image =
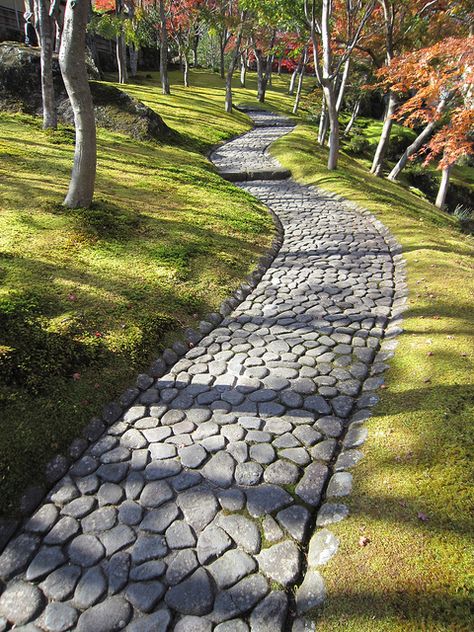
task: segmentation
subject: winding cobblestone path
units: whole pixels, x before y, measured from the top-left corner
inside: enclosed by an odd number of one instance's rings
[[[0,629],[30,630],[100,632],[124,629],[134,632],[273,632],[304,629],[300,617],[324,599],[324,587],[317,568],[337,550],[337,541],[325,525],[343,518],[348,510],[340,501],[351,489],[350,469],[362,455],[357,449],[366,436],[363,422],[377,398],[373,391],[380,385],[397,327],[389,324],[393,306],[404,302],[396,293],[397,261],[390,238],[381,225],[351,206],[291,180],[251,180],[238,184],[265,203],[279,217],[285,233],[282,248],[256,288],[223,321],[158,380],[140,376],[140,399],[75,463],[0,556],[0,573],[4,589],[0,599]],[[258,127],[246,135],[218,149],[211,157],[222,172],[231,172],[234,180],[270,173],[282,178],[280,166],[264,152],[270,143],[290,130],[284,119],[265,113],[252,113]]]

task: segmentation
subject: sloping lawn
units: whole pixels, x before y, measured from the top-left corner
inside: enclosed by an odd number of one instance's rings
[[[100,413],[103,404],[119,395],[179,329],[196,323],[199,318],[213,310],[242,282],[273,239],[273,223],[263,207],[241,190],[223,181],[202,154],[218,142],[252,127],[244,113],[224,114],[222,81],[215,75],[201,71],[192,74],[193,87],[183,91],[178,73],[172,74],[172,97],[161,96],[156,73],[125,89],[158,111],[181,136],[178,146],[137,142],[124,135],[99,130],[97,187],[94,207],[89,211],[69,211],[60,206],[67,189],[73,154],[73,130],[64,127],[55,133],[44,133],[38,118],[0,113],[0,514],[11,514],[21,491],[30,484],[40,484],[44,465],[52,455],[63,452],[93,415]],[[284,80],[276,80],[275,91],[269,90],[269,101],[281,107],[284,101]]]
[[[341,539],[340,551],[323,571],[328,590],[328,601],[321,613],[315,613],[319,632],[430,631],[467,631],[472,629],[474,498],[472,479],[474,399],[473,383],[474,367],[474,239],[459,233],[454,220],[398,185],[370,176],[364,164],[342,154],[339,170],[327,172],[325,151],[318,147],[314,129],[302,124],[290,135],[277,142],[271,150],[298,180],[338,193],[370,210],[389,227],[402,245],[407,263],[410,296],[399,344],[373,417],[368,421],[369,439],[363,449],[365,457],[354,471],[354,491],[348,502],[351,514],[347,520],[331,528]],[[370,539],[366,546],[359,545],[361,535]]]

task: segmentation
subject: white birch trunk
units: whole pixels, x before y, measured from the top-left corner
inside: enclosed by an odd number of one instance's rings
[[[53,19],[49,14],[49,3],[45,0],[34,0],[36,29],[39,37],[39,44],[41,48],[40,54],[41,76],[42,103],[43,109],[43,129],[49,128],[56,129],[57,125],[57,118],[54,91],[52,65],[53,47],[53,39],[54,23]]]
[[[166,25],[166,16],[164,0],[159,0],[160,18],[160,30],[161,34],[160,41],[161,39],[160,50],[160,76],[162,88],[162,92],[165,96],[170,94],[170,89],[168,73],[168,37]]]
[[[439,209],[444,209],[446,204],[446,198],[449,186],[450,179],[450,175],[452,166],[450,165],[442,170],[442,174],[439,188],[435,204]]]

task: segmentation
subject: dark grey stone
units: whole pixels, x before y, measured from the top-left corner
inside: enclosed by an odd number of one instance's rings
[[[301,554],[299,549],[295,542],[291,541],[284,541],[262,550],[257,557],[260,571],[273,580],[285,586],[294,583],[297,579],[300,573],[301,567]]]
[[[41,592],[37,587],[22,581],[17,581],[9,584],[0,597],[0,616],[4,616],[8,621],[16,625],[20,625],[28,623],[38,615],[43,606],[43,596]]]
[[[323,487],[328,474],[328,469],[325,465],[318,463],[312,463],[306,467],[304,475],[296,487],[296,494],[306,503],[313,506],[317,506],[320,501]]]
[[[257,573],[245,578],[230,588],[219,593],[216,598],[213,611],[209,618],[216,623],[222,622],[247,613],[268,593],[268,584],[265,578]]]
[[[288,599],[285,593],[281,591],[273,591],[258,604],[251,614],[250,619],[251,632],[283,632],[285,628],[288,608]]]
[[[147,581],[149,582],[131,583],[126,588],[125,595],[128,601],[137,609],[142,612],[150,613],[166,590],[164,586],[160,581]]]
[[[193,575],[176,586],[171,587],[166,594],[165,599],[167,605],[182,614],[189,615],[205,615],[211,612],[214,600],[214,596],[211,584],[207,573],[203,568],[199,568]]]
[[[117,596],[113,596],[83,612],[78,620],[77,627],[77,632],[115,632],[124,628],[130,619],[132,612],[130,604],[121,597]]]

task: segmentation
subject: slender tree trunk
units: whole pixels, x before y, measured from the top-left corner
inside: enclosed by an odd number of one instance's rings
[[[443,209],[445,208],[447,192],[449,187],[450,177],[452,166],[450,165],[442,170],[442,174],[439,188],[435,204],[438,208]]]
[[[137,48],[133,45],[132,44],[129,48],[130,71],[130,73],[131,77],[135,77],[137,76],[138,68],[138,58],[139,52]]]
[[[266,85],[264,67],[264,59],[262,54],[260,50],[256,50],[255,53],[257,69],[257,97],[260,103],[264,103],[265,99]]]
[[[189,64],[188,51],[185,51],[183,55],[183,75],[184,87],[188,88],[190,86],[189,77]]]
[[[274,55],[270,55],[267,57],[266,64],[266,68],[267,86],[272,86],[273,70]]]
[[[165,96],[170,94],[170,89],[168,71],[168,37],[166,25],[166,16],[164,0],[159,0],[160,18],[160,31],[161,35],[160,39],[161,43],[160,48],[160,73],[162,92]]]
[[[329,120],[328,119],[328,115],[326,102],[324,96],[323,97],[320,119],[319,123],[318,138],[318,144],[323,147],[325,144],[328,127]]]
[[[388,179],[395,182],[401,172],[405,167],[410,157],[419,151],[420,149],[430,137],[435,129],[438,122],[437,118],[426,125],[422,132],[417,137],[413,143],[407,148],[388,176]],[[437,112],[438,114],[442,112],[445,106],[447,98],[441,100],[437,108]]]
[[[24,10],[23,17],[25,22],[24,29],[24,41],[27,46],[33,45],[33,42],[31,40],[31,35],[34,29],[33,23],[34,13],[34,0],[24,0]]]
[[[246,81],[247,65],[247,61],[246,57],[245,52],[241,52],[241,61],[240,80],[240,84],[242,88],[246,88]]]
[[[41,64],[41,83],[42,95],[43,117],[43,129],[51,128],[56,129],[57,125],[57,118],[54,91],[52,66],[53,46],[53,33],[54,25],[53,20],[49,14],[49,4],[44,0],[35,0],[35,15],[36,27],[39,37],[39,42],[41,49],[40,66]]]
[[[243,12],[241,16],[241,22],[236,39],[235,47],[234,48],[226,77],[226,87],[225,110],[228,114],[232,112],[233,105],[232,82],[233,76],[238,63],[239,56],[241,56],[241,50],[240,52],[245,16],[245,12]]]
[[[338,114],[341,110],[342,106],[350,70],[350,58],[348,58],[345,63],[338,94],[337,98],[336,107]]]
[[[347,136],[350,132],[357,118],[360,108],[361,102],[361,98],[359,97],[356,101],[353,109],[351,117],[344,131],[344,136]]]
[[[284,59],[284,55],[281,55],[278,60],[278,68],[277,72],[278,76],[281,76],[282,72],[282,64]]]
[[[329,82],[323,89],[326,102],[330,129],[329,140],[329,153],[327,166],[328,170],[333,170],[337,168],[339,148],[339,127],[338,114],[336,104],[336,96],[333,83]]]
[[[301,98],[304,78],[306,68],[307,58],[307,52],[305,48],[303,59],[303,63],[301,71],[299,78],[297,91],[294,105],[293,110],[293,114],[297,114]]]
[[[295,69],[292,74],[290,81],[288,93],[291,96],[293,96],[296,85],[297,79],[301,71],[303,62],[303,55],[302,55]]]
[[[89,207],[92,201],[94,190],[96,170],[96,130],[93,104],[87,74],[85,60],[85,38],[88,15],[88,3],[72,0],[67,0],[65,11],[63,33],[59,57],[61,72],[73,111],[76,133],[74,161],[69,189],[64,202],[65,206],[70,208]]]
[[[118,81],[121,85],[127,83],[128,76],[127,69],[126,50],[125,37],[122,32],[116,39],[116,55],[118,71]]]
[[[221,79],[225,79],[225,54],[226,40],[226,36],[223,32],[220,37],[219,44],[219,71]]]
[[[393,125],[393,116],[395,113],[397,106],[397,101],[396,96],[391,90],[389,93],[389,99],[381,134],[373,160],[370,172],[377,176],[381,176],[384,163],[385,155],[389,146],[391,130]]]

